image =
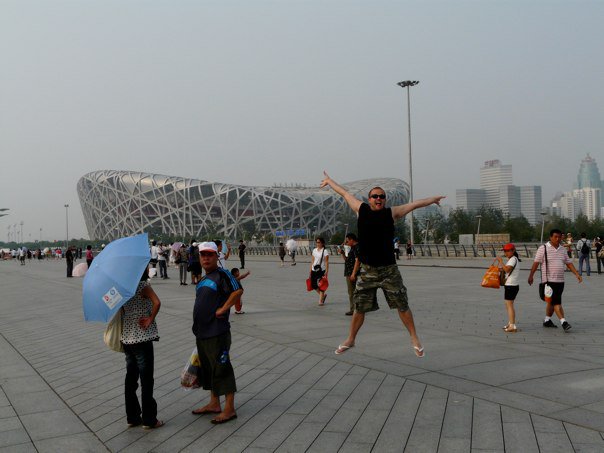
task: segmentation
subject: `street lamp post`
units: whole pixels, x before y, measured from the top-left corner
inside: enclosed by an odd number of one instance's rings
[[[481,217],[482,217],[481,215],[477,215],[476,218],[478,219],[478,223],[476,236],[475,243],[477,246],[478,242],[480,231]]]
[[[542,225],[541,229],[540,242],[543,243],[544,228],[544,224],[546,212],[541,212],[542,220]]]
[[[23,235],[23,227],[24,223],[22,219],[20,222],[20,240],[22,246],[24,242]]]
[[[68,212],[69,204],[65,204],[64,206],[66,210],[66,238],[65,247],[67,250],[68,244]]]
[[[413,202],[413,187],[412,164],[412,158],[411,135],[410,96],[410,87],[419,84],[419,81],[411,81],[402,81],[396,84],[399,86],[407,89],[408,125],[408,140],[409,162],[409,174],[410,196],[409,202]],[[414,234],[413,215],[413,211],[409,212],[410,218],[410,239],[412,244],[414,244]]]
[[[428,235],[430,223],[430,219],[427,219],[426,222],[426,227],[424,237],[424,244],[428,243],[427,242]]]

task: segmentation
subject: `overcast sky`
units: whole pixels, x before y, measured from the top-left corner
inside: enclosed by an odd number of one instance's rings
[[[416,198],[437,194],[448,195],[447,203],[455,207],[455,189],[479,187],[479,169],[484,161],[497,158],[512,166],[515,185],[543,185],[545,204],[558,190],[572,190],[581,160],[589,151],[604,171],[604,57],[604,1],[467,1],[241,0],[237,1],[129,0],[0,0],[0,151],[1,155],[0,208],[10,208],[10,216],[0,218],[0,239],[7,240],[7,226],[24,221],[24,239],[47,239],[62,239],[65,235],[65,204],[69,202],[69,237],[88,237],[75,187],[80,176],[101,169],[136,170],[246,185],[270,185],[276,182],[320,183],[323,168],[340,182],[371,177],[397,177],[408,180],[407,109],[406,92],[395,84],[402,80],[420,80],[411,90],[414,191]]]

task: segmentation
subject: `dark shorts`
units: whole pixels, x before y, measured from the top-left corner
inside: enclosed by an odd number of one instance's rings
[[[553,291],[551,304],[554,305],[561,305],[562,301],[561,297],[564,289],[564,282],[548,282],[547,284],[551,287]],[[541,284],[540,286],[540,292],[541,290]]]
[[[213,395],[218,396],[236,392],[237,391],[234,372],[230,359],[231,333],[226,332],[218,336],[206,339],[196,339],[196,343],[200,362],[199,381],[203,389],[212,391]]]
[[[504,292],[505,290],[504,296],[504,300],[507,300],[514,301],[519,291],[519,287],[520,286],[517,285],[513,286],[504,286]]]
[[[356,283],[354,294],[355,311],[362,313],[378,310],[377,297],[377,289],[381,288],[388,304],[391,309],[397,309],[401,312],[405,312],[409,309],[407,291],[397,265],[396,264],[384,266],[370,266],[362,263]]]

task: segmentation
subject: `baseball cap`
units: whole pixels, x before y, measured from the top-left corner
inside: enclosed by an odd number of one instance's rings
[[[218,254],[218,250],[216,244],[213,242],[203,242],[199,244],[198,249],[199,247],[199,252],[205,252],[203,251],[209,252],[213,252],[217,254]]]
[[[515,250],[515,248],[514,244],[510,243],[508,243],[504,245],[502,249],[504,251]]]

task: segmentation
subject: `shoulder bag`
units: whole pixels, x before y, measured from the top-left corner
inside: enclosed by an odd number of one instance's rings
[[[544,254],[546,269],[546,278],[544,283],[543,280],[543,266],[540,267],[542,281],[539,285],[539,296],[541,300],[547,302],[551,302],[552,298],[553,290],[548,284],[547,272],[548,270],[547,249],[544,243]]]
[[[104,343],[112,350],[118,352],[124,352],[123,344],[121,343],[121,339],[123,330],[122,311],[121,307],[118,311],[110,321],[107,326],[104,333]]]
[[[498,289],[501,286],[500,281],[500,268],[495,264],[498,260],[494,260],[487,270],[483,277],[481,284],[482,287]]]

